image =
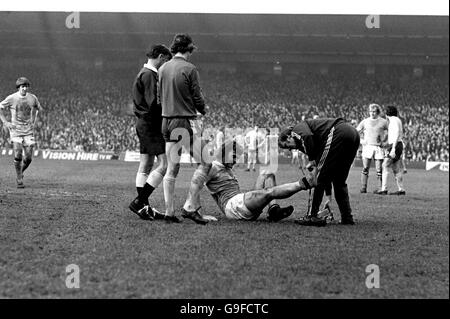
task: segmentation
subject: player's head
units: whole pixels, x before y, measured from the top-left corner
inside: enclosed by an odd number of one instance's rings
[[[222,163],[225,167],[232,168],[236,163],[238,158],[243,154],[243,150],[242,146],[233,139],[234,140],[229,140],[223,143],[216,153],[215,155],[217,160]]]
[[[373,118],[377,118],[380,114],[381,113],[381,109],[379,105],[374,103],[373,103],[369,105],[369,112],[371,117]]]
[[[20,94],[25,95],[31,85],[30,81],[25,77],[19,77],[16,81],[16,87],[19,91]]]
[[[191,53],[197,48],[194,44],[192,39],[190,35],[186,34],[176,34],[173,39],[170,49],[172,53],[172,54],[181,53],[183,54],[187,52]]]
[[[172,58],[172,55],[169,49],[165,46],[161,44],[155,44],[157,45],[152,45],[146,53],[146,56],[150,59],[154,60],[155,62],[155,67],[158,69],[163,64],[168,61]]]
[[[385,112],[387,116],[398,116],[398,111],[396,107],[392,105],[388,105],[386,108],[386,112]]]

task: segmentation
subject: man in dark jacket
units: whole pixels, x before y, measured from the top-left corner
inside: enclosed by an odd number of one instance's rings
[[[142,219],[150,220],[154,218],[154,214],[149,204],[148,199],[155,188],[157,188],[162,181],[167,169],[167,160],[165,154],[165,142],[161,133],[162,115],[161,106],[157,100],[157,95],[158,69],[166,62],[170,60],[172,56],[169,50],[166,46],[158,44],[159,45],[152,45],[147,53],[148,61],[143,67],[137,75],[133,84],[133,109],[137,118],[136,125],[136,130],[140,145],[140,162],[136,178],[136,187],[138,195],[129,205],[130,210],[137,214]],[[152,172],[152,168],[155,160],[155,155],[158,161],[158,165]]]
[[[346,181],[349,173],[350,168],[356,155],[360,142],[360,138],[358,133],[355,128],[348,124],[341,118],[321,118],[319,119],[307,119],[292,127],[287,128],[280,134],[279,141],[280,148],[298,149],[307,155],[308,159],[307,169],[311,171],[316,171],[317,175],[317,185],[314,189],[312,202],[310,210],[306,216],[296,221],[299,225],[314,226],[322,226],[326,225],[326,221],[317,217],[324,191],[326,186],[332,183],[335,193],[335,198],[341,214],[341,224],[354,225]]]

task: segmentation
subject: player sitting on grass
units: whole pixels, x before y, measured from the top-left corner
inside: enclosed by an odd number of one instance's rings
[[[317,185],[317,180],[316,171],[312,172],[307,171],[306,176],[299,181],[276,186],[275,174],[271,173],[266,174],[264,171],[259,175],[256,183],[255,190],[243,193],[240,189],[238,182],[233,173],[232,168],[240,154],[242,154],[242,148],[236,143],[232,141],[227,141],[215,154],[215,159],[207,176],[205,185],[221,210],[225,215],[229,219],[254,221],[259,217],[265,207],[269,206],[267,211],[268,215],[268,220],[276,222],[291,215],[294,210],[293,206],[281,207],[275,203],[275,199],[282,199],[287,198],[300,191],[309,189]],[[201,188],[199,188],[196,193],[189,195],[182,210],[191,211],[197,211],[201,208],[200,201],[200,192]],[[194,174],[202,174],[201,170],[198,169]]]

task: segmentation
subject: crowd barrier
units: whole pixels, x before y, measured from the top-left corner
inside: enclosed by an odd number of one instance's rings
[[[140,153],[135,151],[125,151],[118,154],[111,152],[88,152],[64,150],[34,150],[34,158],[40,158],[44,160],[57,160],[80,161],[101,161],[118,160],[128,162],[139,162],[140,158]],[[449,162],[431,161],[409,161],[407,164],[407,168],[428,170],[437,169],[444,172],[449,172]],[[183,152],[180,159],[180,163],[185,164],[192,164],[197,162],[188,154]],[[13,156],[13,150],[9,148],[0,148],[0,156]],[[281,155],[278,157],[278,164],[288,164],[291,162],[291,158]],[[360,158],[356,158],[353,165],[356,167],[362,167],[362,161]],[[372,166],[374,166],[374,161],[372,161]],[[242,165],[246,163],[238,163]]]

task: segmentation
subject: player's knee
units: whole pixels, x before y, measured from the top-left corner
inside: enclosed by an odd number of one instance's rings
[[[364,167],[362,170],[362,174],[367,175],[369,174],[369,167]]]
[[[180,164],[176,164],[172,165],[169,165],[166,170],[165,176],[173,178],[177,178],[176,177],[178,174],[180,168]]]
[[[15,155],[14,160],[16,162],[21,162],[22,160],[22,155]]]

